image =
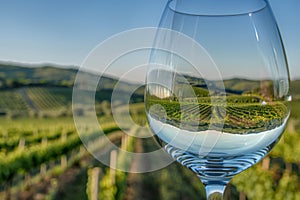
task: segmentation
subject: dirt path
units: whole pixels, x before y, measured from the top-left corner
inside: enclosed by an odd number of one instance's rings
[[[129,173],[127,181],[127,188],[125,194],[124,200],[130,200],[143,199],[142,196],[143,192],[142,183],[142,178],[141,174]],[[138,153],[142,153],[143,151],[142,145],[142,141],[141,139],[137,139],[136,143],[135,152]],[[136,170],[139,161],[136,159],[134,159],[132,163],[132,164],[131,168],[135,168]]]
[[[139,199],[148,200],[156,200],[159,195],[158,193],[157,180],[157,173],[129,173],[127,181],[127,187],[124,198],[123,200],[135,200]],[[136,143],[135,152],[137,153],[141,153],[145,152],[144,146],[148,145],[144,143],[143,139],[137,139]],[[146,165],[150,162],[147,160],[142,158],[138,159],[137,158],[133,160],[132,164],[132,168],[134,169],[138,169],[138,165],[142,164]]]
[[[73,167],[69,169],[65,172],[57,179],[58,185],[58,187],[53,198],[54,199],[74,200],[78,199],[82,200],[86,200],[87,198],[86,193],[87,173],[87,168],[83,168],[78,166],[73,166]]]

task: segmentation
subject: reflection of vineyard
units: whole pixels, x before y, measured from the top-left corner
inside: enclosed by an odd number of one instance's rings
[[[256,97],[249,97],[238,96],[234,97],[230,97],[219,101],[216,99],[212,101],[215,103],[208,102],[207,98],[198,98],[199,103],[183,101],[183,102],[164,100],[151,100],[147,105],[149,110],[151,106],[151,116],[159,120],[165,121],[171,125],[189,130],[200,131],[210,129],[217,129],[226,132],[244,133],[259,132],[269,130],[281,125],[288,112],[286,106],[280,102],[274,102],[268,103],[262,102]]]

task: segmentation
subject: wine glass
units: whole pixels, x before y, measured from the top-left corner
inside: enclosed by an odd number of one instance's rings
[[[226,186],[233,176],[252,166],[263,158],[269,152],[279,139],[285,127],[290,111],[288,102],[292,99],[289,93],[289,73],[285,53],[280,34],[269,4],[266,0],[170,0],[166,6],[156,36],[151,55],[147,74],[145,95],[146,103],[146,111],[150,127],[157,140],[175,160],[195,172],[205,186],[208,200],[216,197],[221,199]]]

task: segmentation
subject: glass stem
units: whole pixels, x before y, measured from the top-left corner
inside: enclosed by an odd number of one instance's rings
[[[223,196],[226,186],[227,185],[220,183],[222,184],[211,184],[205,185],[207,200],[223,200]]]

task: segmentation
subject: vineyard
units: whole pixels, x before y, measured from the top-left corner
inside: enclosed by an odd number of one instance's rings
[[[57,75],[61,74],[53,68],[46,71],[31,72],[24,76],[24,81],[34,73],[40,76],[33,81],[33,85],[28,84],[28,81],[16,82],[22,86],[13,87],[5,82],[0,94],[0,199],[9,200],[49,200],[53,199],[66,200],[135,200],[139,199],[148,200],[179,200],[206,199],[205,190],[199,179],[189,170],[175,162],[160,170],[141,174],[127,173],[112,169],[101,163],[86,150],[79,137],[72,117],[71,102],[72,88],[62,84],[60,78],[55,79],[53,84],[50,79],[49,71],[53,71]],[[291,104],[292,109],[286,130],[278,143],[266,158],[251,168],[233,178],[227,188],[225,195],[226,200],[286,199],[291,200],[300,200],[300,102],[298,92]],[[223,102],[208,98],[207,90],[199,87],[195,90],[197,94],[197,105],[192,98],[186,100],[181,105],[175,101],[153,99],[146,107],[151,110],[151,115],[161,120],[166,120],[175,126],[180,122],[193,122],[189,124],[182,124],[181,127],[203,130],[207,129],[210,119],[214,116],[216,123],[226,114],[224,131],[239,130],[243,134],[255,124],[257,130],[277,126],[286,115],[286,105],[276,101],[272,106],[264,105],[259,97],[253,96],[241,96],[233,94],[226,99],[227,107],[222,107]],[[123,150],[140,153],[151,152],[160,148],[152,137],[148,138],[134,137],[124,134],[129,132],[134,135],[142,135],[143,128],[137,125],[147,126],[144,104],[131,104],[129,113],[135,125],[131,126],[130,121],[121,115],[120,119],[125,125],[122,130],[116,124],[110,109],[110,99],[112,82],[107,81],[105,89],[101,94],[96,94],[96,109],[98,113],[98,119],[107,138],[114,144]],[[106,152],[109,156],[110,165],[115,166],[123,162],[133,168],[138,166],[140,161],[136,159],[130,160],[113,150],[99,138],[99,130],[93,129],[86,124],[84,138],[96,154]],[[238,90],[239,81],[226,82]],[[143,161],[151,166],[151,161]],[[49,81],[43,86],[43,80]],[[133,98],[131,102],[140,102]],[[70,73],[65,69],[64,74]],[[17,68],[26,72],[23,68]],[[74,76],[74,70],[70,75]],[[269,120],[275,117],[274,121]],[[72,82],[71,78],[67,81]]]
[[[10,123],[8,119],[3,119],[0,124],[1,130],[1,137],[3,141],[7,138],[12,138],[13,141],[19,136],[18,142],[12,142],[6,147],[2,144],[0,180],[1,186],[0,195],[1,199],[91,199],[95,196],[99,199],[142,199],[145,191],[149,195],[143,199],[152,199],[161,196],[162,199],[168,199],[173,198],[178,194],[183,197],[191,198],[195,198],[200,195],[204,197],[203,190],[198,181],[191,172],[180,166],[175,164],[161,171],[144,174],[131,174],[113,170],[100,163],[87,153],[76,134],[74,125],[71,118],[62,118],[60,119],[37,119],[29,124],[27,119],[15,119],[16,126]],[[107,122],[103,126],[103,130],[109,139],[128,151],[146,152],[156,147],[152,139],[136,139],[133,137],[127,137],[126,145],[122,144],[121,139],[124,135],[112,121],[111,117],[104,119],[98,119]],[[94,144],[94,149],[101,151],[105,148],[105,144],[98,144],[94,141],[96,132],[89,130],[87,135]],[[162,184],[173,177],[174,170],[179,175],[176,179],[177,188],[172,189],[172,185]],[[183,183],[188,184],[190,180],[194,180],[194,184],[191,188],[181,191],[179,185]],[[123,162],[127,159],[121,155],[116,155],[116,162]],[[69,191],[74,188],[82,187],[75,194]],[[71,174],[75,179],[68,177],[70,172],[76,172]],[[140,131],[139,128],[133,128],[133,131]],[[64,187],[71,183],[72,188]],[[138,164],[136,160],[132,164]],[[66,181],[61,178],[70,179]]]
[[[1,199],[98,199],[116,199],[120,200],[127,199],[161,199],[165,200],[182,199],[205,199],[204,189],[200,182],[192,172],[176,163],[158,171],[144,174],[132,174],[113,170],[100,163],[85,150],[76,132],[72,118],[59,118],[13,119],[14,123],[10,123],[12,119],[2,118],[0,126],[1,166],[0,174],[1,190],[0,195]],[[234,178],[228,188],[225,195],[227,199],[298,199],[300,186],[299,173],[300,158],[298,154],[292,152],[300,152],[298,131],[294,126],[300,120],[292,119],[284,136],[268,157],[254,167],[247,170]],[[158,148],[152,138],[144,139],[131,137],[127,137],[126,145],[122,144],[122,138],[125,134],[114,124],[111,116],[99,120],[105,122],[102,126],[107,137],[117,145],[128,151],[141,152],[148,152]],[[140,110],[142,106],[131,106],[131,114],[133,118],[145,117]],[[97,132],[87,129],[87,136],[91,142],[97,138]],[[105,150],[105,144],[94,142],[96,151],[101,151]],[[123,162],[125,158],[120,155],[115,155],[116,162]],[[137,161],[132,161],[132,165],[138,165]],[[133,131],[139,131],[139,128],[133,127]]]
[[[42,111],[49,110],[58,110],[62,108],[70,102],[71,102],[71,95],[72,97],[71,90],[68,88],[58,88],[60,87],[54,88],[55,87],[44,89],[46,88],[38,87],[30,87],[25,89],[25,91],[32,102],[34,102],[35,106],[37,109]]]
[[[1,132],[0,147],[1,145],[0,164],[0,182],[2,186],[2,199],[4,199],[3,194],[7,199],[11,198],[12,192],[15,187],[20,190],[24,187],[29,187],[28,184],[32,184],[34,179],[29,177],[35,176],[40,180],[48,176],[47,172],[53,173],[52,170],[58,170],[62,172],[67,169],[68,165],[71,163],[81,159],[87,154],[77,133],[73,122],[71,118],[69,119],[61,118],[63,119],[49,119],[45,120],[41,119],[37,119],[36,126],[32,124],[28,126],[28,120],[24,119],[15,120],[13,121],[19,125],[17,127],[6,119],[2,119],[0,127]],[[109,120],[103,127],[103,132],[113,141],[119,140],[122,135],[117,126]],[[86,141],[96,141],[100,134],[94,130],[88,130],[87,126],[87,132],[84,136]],[[104,148],[100,144],[96,148]]]
[[[8,91],[1,91],[0,94],[1,95],[0,102],[0,113],[4,114],[8,111],[21,112],[25,112],[29,110],[29,106],[23,98],[22,95],[14,90],[10,90]],[[14,103],[11,103],[12,99],[14,100]]]
[[[46,114],[54,116],[57,116],[69,109],[71,104],[71,100],[72,92],[71,88],[59,87],[22,87],[22,88],[7,90],[0,91],[1,98],[0,101],[0,113],[8,117],[13,118],[21,116],[42,116]]]
[[[54,86],[49,87],[33,86],[27,87],[21,87],[21,88],[5,90],[0,90],[0,116],[5,116],[9,118],[28,117],[43,117],[41,118],[51,117],[72,116],[72,88],[68,87]],[[99,91],[96,91],[95,95],[96,111],[98,115],[107,114],[107,109],[111,97],[112,89],[104,89]],[[141,102],[143,98],[143,93],[139,92],[139,94],[133,94],[134,98],[130,100],[133,102]],[[125,102],[127,94],[129,93],[125,91],[120,94],[118,99],[119,103]],[[87,101],[85,95],[82,95],[81,99],[82,103]],[[90,96],[89,95],[88,91],[86,96]]]

